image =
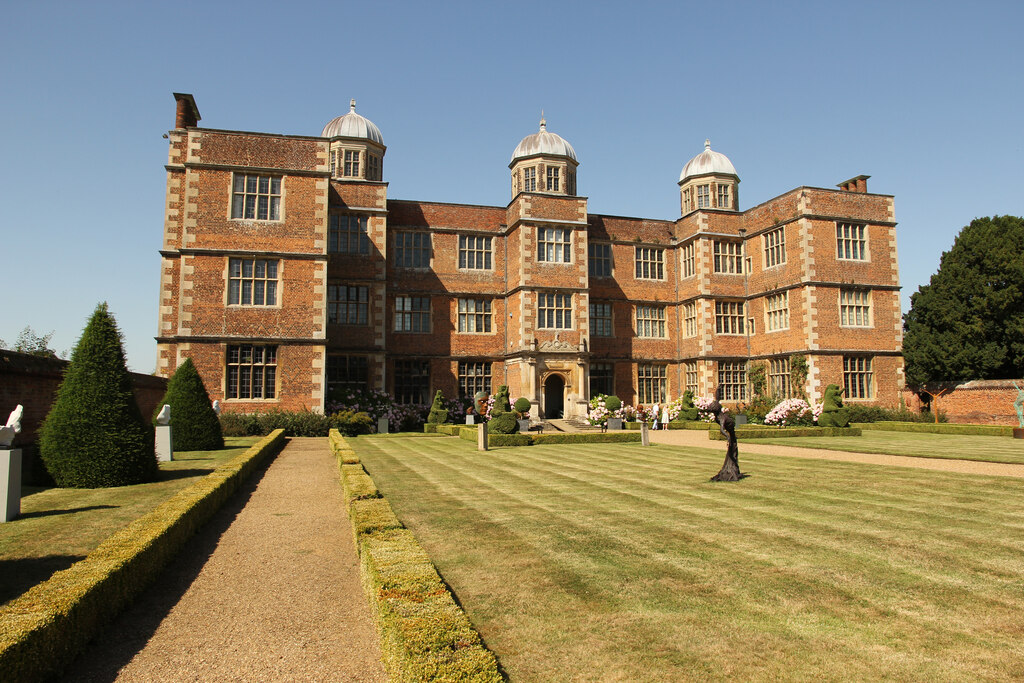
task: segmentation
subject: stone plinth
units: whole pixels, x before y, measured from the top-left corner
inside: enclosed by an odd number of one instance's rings
[[[607,420],[607,430],[623,430],[623,421],[621,418],[613,417],[609,417]]]
[[[155,436],[155,451],[158,462],[169,462],[173,460],[173,450],[172,429],[170,425],[157,425]]]
[[[11,521],[20,515],[20,506],[22,471],[22,449],[12,449],[2,448],[0,452],[0,504],[4,505],[0,511],[0,522],[6,522]]]
[[[389,434],[389,423],[387,418],[378,418],[377,425],[377,434]]]
[[[476,426],[478,427],[478,450],[483,451],[488,451],[488,434],[487,423],[484,422]]]
[[[642,446],[650,446],[649,431],[649,425],[645,422],[641,422],[641,440]]]

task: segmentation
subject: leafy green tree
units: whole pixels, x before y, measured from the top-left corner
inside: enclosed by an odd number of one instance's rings
[[[199,374],[190,358],[186,358],[178,367],[168,383],[167,390],[154,415],[154,422],[163,405],[167,404],[171,406],[171,420],[173,444],[174,449],[179,451],[216,450],[224,447],[223,435],[219,419],[212,407],[210,398]]]
[[[104,302],[96,308],[73,352],[53,407],[42,425],[39,443],[42,460],[58,486],[90,488],[136,484],[155,479],[158,470],[154,452],[153,429],[143,419],[133,394],[130,375],[126,367],[120,333]]]
[[[961,231],[950,250],[943,253],[938,271],[911,297],[911,308],[904,318],[905,335],[903,348],[908,384],[919,385],[932,381],[1015,378],[1024,375],[1024,218],[1009,216],[975,219]]]
[[[46,358],[58,358],[58,354],[54,350],[49,347],[54,332],[44,335],[40,335],[35,332],[31,326],[26,326],[20,333],[15,343],[13,350],[18,352]],[[3,348],[1,342],[0,348]]]

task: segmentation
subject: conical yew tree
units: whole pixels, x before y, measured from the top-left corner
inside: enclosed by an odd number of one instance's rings
[[[212,407],[210,398],[199,374],[190,358],[186,358],[178,367],[169,381],[166,393],[156,411],[157,415],[164,404],[170,405],[173,446],[175,451],[212,450],[221,449],[224,445],[222,430],[218,417]]]
[[[126,367],[120,333],[104,302],[96,308],[73,352],[53,407],[42,425],[39,444],[42,460],[58,486],[92,488],[135,484],[154,480],[158,471],[154,450],[152,427],[143,419],[133,394],[130,375]]]

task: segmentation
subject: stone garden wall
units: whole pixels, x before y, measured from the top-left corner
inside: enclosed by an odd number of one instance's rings
[[[937,401],[939,411],[944,412],[950,423],[962,423],[1018,426],[1018,422],[1013,404],[1018,392],[1011,382],[1016,381],[1017,385],[1024,388],[1024,380],[976,380],[967,382],[951,382],[928,385],[923,388],[936,394],[945,389],[949,389]],[[931,397],[920,389],[907,387],[902,394],[908,408],[913,411],[918,411],[932,401]]]

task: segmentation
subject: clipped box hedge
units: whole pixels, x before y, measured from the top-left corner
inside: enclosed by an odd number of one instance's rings
[[[677,422],[669,422],[667,426],[668,430],[704,430],[708,429],[708,425],[712,423],[701,421],[679,421]],[[624,429],[640,431],[642,422],[624,422]]]
[[[441,579],[429,558],[410,531],[403,527],[385,498],[352,498],[347,492],[366,488],[365,479],[378,491],[361,465],[341,465],[340,470],[360,561],[362,580],[380,633],[383,661],[393,681],[478,681],[482,683],[498,683],[504,680],[498,670],[496,658],[484,645],[480,637]],[[347,449],[344,439],[339,437],[339,447]]]
[[[372,499],[381,496],[373,481],[365,471],[361,464],[341,464],[342,483],[347,503],[357,500]]]
[[[538,434],[530,435],[533,444],[537,445],[546,444],[568,444],[591,443],[640,443],[642,438],[641,432],[635,431],[616,430],[603,433],[592,433],[588,432],[578,433],[566,433]]]
[[[997,436],[1013,437],[1013,426],[989,425],[957,424],[943,423],[939,424],[889,421],[880,421],[871,423],[855,423],[851,425],[861,429],[873,430],[946,434]]]
[[[354,464],[359,463],[358,457],[345,441],[338,429],[331,429],[328,435],[329,443],[333,453],[339,460],[339,464]]]
[[[537,444],[567,444],[641,442],[641,436],[640,432],[629,432],[617,430],[603,433],[597,432],[582,432],[539,434],[530,433],[504,434],[488,434],[488,447],[515,446],[529,446]],[[477,427],[464,426],[460,428],[459,437],[472,442],[477,442]]]
[[[741,426],[735,428],[737,440],[743,440],[765,438],[802,437],[822,437],[861,436],[861,429],[853,427],[840,428],[836,427],[784,427],[762,426]],[[726,440],[714,423],[709,430],[709,439],[714,440]]]
[[[258,466],[279,450],[284,441],[284,430],[276,430],[243,453],[176,494],[108,538],[85,558],[34,587],[0,608],[0,681],[36,681],[59,673],[117,613],[150,584],[202,524],[212,516]]]

